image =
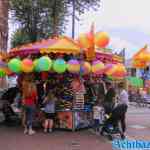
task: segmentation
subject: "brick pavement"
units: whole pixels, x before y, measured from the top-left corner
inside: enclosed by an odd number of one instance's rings
[[[32,136],[24,135],[22,129],[20,128],[11,128],[1,127],[0,130],[0,148],[2,148],[2,150],[91,150],[89,149],[96,150],[105,150],[103,149],[111,150],[111,144],[107,144],[106,140],[99,136],[94,135],[87,131],[80,131],[72,133],[73,132],[56,131],[52,133],[48,134],[45,134],[41,131],[37,131],[39,132]]]
[[[111,143],[105,138],[93,134],[87,130],[86,130],[75,132],[56,131],[50,134],[44,134],[40,129],[35,135],[31,136],[25,135],[23,133],[23,129],[16,127],[4,127],[0,126],[0,150],[107,150],[111,150]],[[127,117],[127,133],[129,137],[127,138],[132,139],[141,139],[150,140],[150,121],[149,117],[150,113],[150,109],[130,107]]]

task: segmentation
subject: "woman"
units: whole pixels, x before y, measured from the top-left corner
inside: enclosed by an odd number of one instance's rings
[[[26,82],[25,84],[24,82],[23,89],[23,102],[22,100],[24,111],[24,126],[25,128],[24,133],[26,134],[28,133],[30,135],[34,134],[36,132],[32,129],[33,123],[33,118],[35,110],[35,107],[37,103],[37,93],[36,88],[34,84],[30,82]]]

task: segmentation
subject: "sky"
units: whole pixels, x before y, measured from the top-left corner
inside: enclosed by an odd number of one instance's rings
[[[85,33],[89,31],[92,23],[93,21],[95,24],[95,29],[97,32],[100,31],[104,31],[108,33],[111,39],[109,44],[108,47],[114,49],[114,51],[118,51],[118,52],[124,48],[126,48],[126,58],[131,58],[132,55],[142,47],[146,44],[150,44],[150,17],[149,13],[150,5],[150,0],[101,0],[101,8],[100,8],[96,11],[92,10],[85,12],[85,14],[78,16],[80,19],[80,21],[76,21],[75,25],[75,29],[76,37],[78,37],[80,33]],[[70,18],[66,31],[66,35],[71,36],[71,18]],[[13,26],[10,22],[10,35],[15,30],[16,26],[17,25]]]
[[[101,8],[100,8],[96,11],[91,10],[80,16],[80,21],[76,21],[76,37],[78,37],[80,33],[85,33],[89,31],[92,23],[93,21],[95,24],[95,29],[97,32],[100,31],[104,31],[108,33],[110,37],[111,40],[108,46],[108,47],[112,48],[116,51],[120,51],[121,49],[126,48],[126,57],[129,58],[137,51],[146,44],[150,44],[150,17],[149,13],[150,5],[150,0],[101,0]],[[71,25],[71,20],[68,26],[67,35],[71,36],[71,30],[69,30]]]

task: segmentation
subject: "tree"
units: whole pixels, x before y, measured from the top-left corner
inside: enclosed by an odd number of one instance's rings
[[[0,0],[0,50],[6,51],[7,49],[8,33],[8,17],[9,1],[7,0]],[[2,78],[1,80],[0,78],[0,88],[5,88],[7,87],[7,83],[6,78]]]
[[[9,2],[8,0],[0,0],[0,50],[5,50],[6,52],[7,48],[8,34],[8,16]]]
[[[23,32],[21,29],[17,29],[13,34],[11,40],[11,46],[14,47],[21,46],[21,45],[29,43],[30,42],[29,38],[30,39],[27,33]]]
[[[68,17],[71,15],[70,10],[72,6],[72,0],[10,0],[11,12],[13,14],[13,18],[17,21],[20,26],[20,31],[27,33],[28,37],[29,37],[29,41],[33,42],[40,39],[44,38],[48,38],[49,36],[53,36],[64,33],[67,22]],[[84,11],[92,7],[93,8],[94,6],[98,6],[100,0],[75,0],[76,2],[75,10],[80,13],[84,13]]]
[[[33,42],[37,40],[42,38],[46,38],[53,34],[53,27],[55,24],[55,27],[58,32],[58,33],[62,33],[63,30],[65,26],[64,27],[63,19],[65,14],[65,10],[61,1],[59,0],[59,3],[57,3],[53,0],[49,1],[50,0],[11,0],[11,11],[15,19],[20,25],[22,32],[26,32],[29,36],[31,42]],[[59,21],[57,24],[55,23],[58,19]],[[57,19],[56,17],[57,15]],[[55,18],[55,22],[54,20]],[[61,23],[61,27],[60,25]]]

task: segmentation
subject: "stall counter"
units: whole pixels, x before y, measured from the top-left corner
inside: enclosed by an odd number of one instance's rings
[[[79,129],[86,128],[92,126],[93,119],[92,116],[93,116],[92,112],[88,112],[84,110],[57,110],[56,124],[56,128],[64,129],[68,129],[74,131]]]

